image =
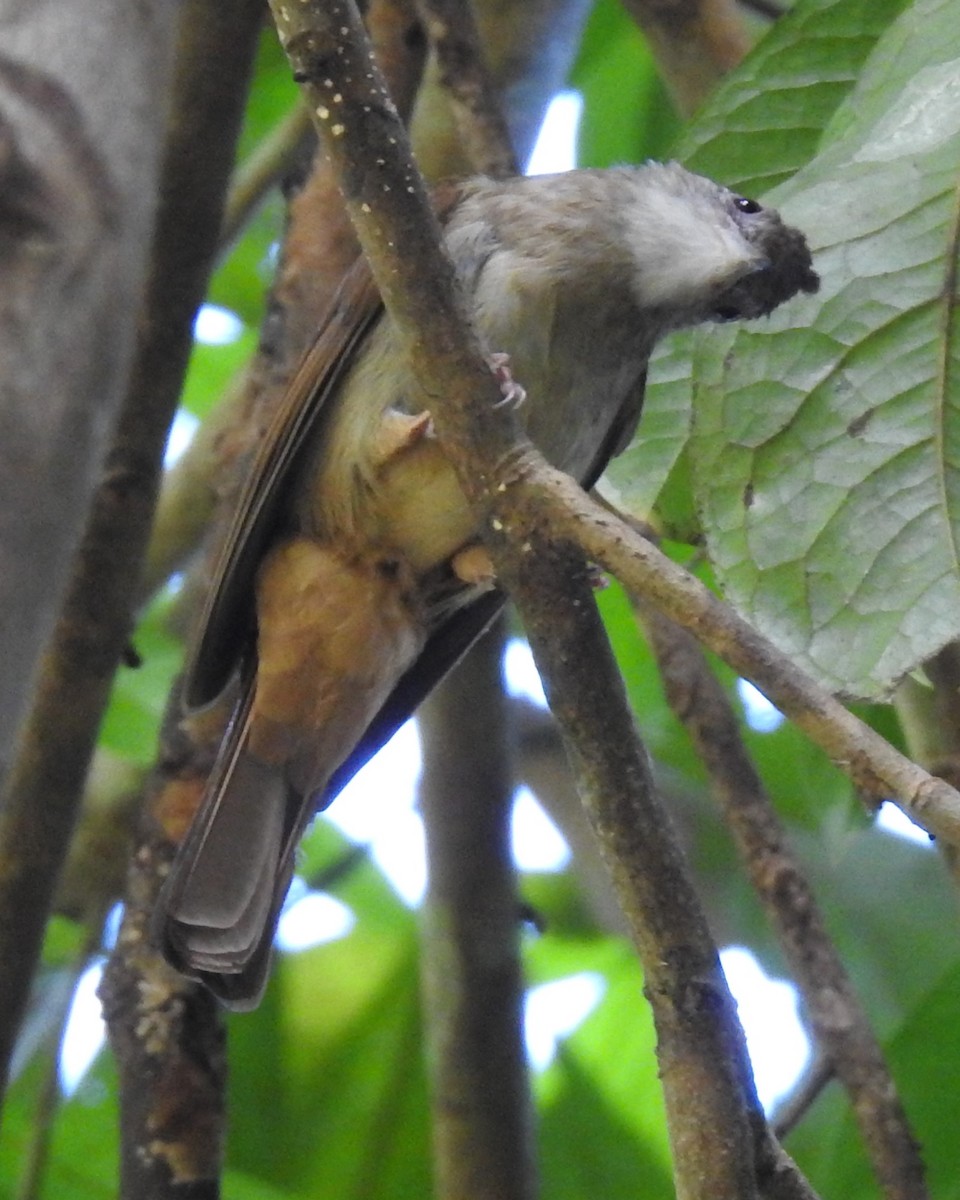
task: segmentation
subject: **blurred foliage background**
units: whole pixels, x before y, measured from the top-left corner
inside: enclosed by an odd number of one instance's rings
[[[325,1197],[401,1200],[430,1194],[429,1129],[418,994],[417,918],[363,854],[329,889],[356,917],[350,933],[327,944],[282,956],[262,1008],[230,1019],[230,1135],[224,1193],[236,1200]],[[577,154],[581,166],[672,156],[750,194],[763,194],[807,168],[807,187],[787,185],[788,214],[817,238],[811,190],[838,171],[830,146],[849,137],[865,99],[856,89],[866,77],[877,119],[903,101],[905,83],[889,65],[901,54],[956,62],[960,5],[942,0],[803,0],[777,21],[751,13],[759,46],[687,127],[676,117],[641,34],[618,2],[598,0],[590,14],[569,83],[584,99]],[[745,728],[745,737],[827,916],[830,930],[879,1032],[930,1170],[931,1192],[939,1200],[960,1197],[956,1131],[960,1108],[960,964],[955,893],[937,852],[877,830],[840,772],[787,723],[768,733]],[[602,998],[535,1081],[543,1194],[552,1200],[666,1198],[674,1194],[650,1027],[635,958],[624,940],[596,917],[573,866],[559,874],[526,877],[523,890],[543,926],[525,930],[525,960],[530,986],[589,971],[603,978]],[[7,1106],[0,1183],[2,1195],[97,1198],[115,1194],[117,1144],[114,1072],[103,1051],[71,1096],[60,1095],[55,1068],[63,1019],[79,972],[95,955],[90,927],[61,916],[52,921],[30,1023]],[[786,974],[782,957],[738,864],[685,734],[665,705],[652,660],[629,604],[611,587],[600,599],[637,717],[684,836],[719,943],[747,945],[774,976]],[[718,422],[705,422],[690,441],[690,350],[664,350],[639,440],[611,473],[611,488],[636,514],[656,517],[683,561],[692,557],[687,539],[705,534],[728,584],[738,568],[723,542],[723,515],[702,477],[721,473]],[[283,223],[283,201],[277,193],[260,207],[216,272],[208,298],[240,319],[239,335],[225,345],[196,344],[183,397],[183,409],[202,421],[256,344]],[[152,601],[134,639],[144,665],[121,670],[103,732],[101,770],[132,773],[149,765],[168,688],[181,654],[174,586]],[[877,1194],[844,1099],[835,1083],[817,1097],[786,1143],[822,1196],[857,1200]],[[249,156],[297,100],[274,36],[264,32],[240,153]],[[344,834],[321,818],[304,846],[302,874],[315,877],[350,853]],[[905,547],[874,583],[896,610],[914,559]],[[946,127],[939,141],[941,188],[958,194],[957,128]],[[861,711],[896,744],[912,752],[893,706],[879,700]],[[878,264],[875,301],[895,321],[894,266]],[[867,371],[882,348],[865,336],[856,346]],[[904,181],[911,212],[929,211],[929,198]],[[788,590],[777,594],[802,627],[802,602]],[[958,615],[929,616],[941,643]],[[929,111],[956,118],[956,83],[952,99]],[[734,677],[720,669],[738,706]],[[922,78],[911,99],[925,100]]]

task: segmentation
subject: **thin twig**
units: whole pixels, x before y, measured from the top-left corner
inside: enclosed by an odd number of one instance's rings
[[[787,842],[786,835],[743,742],[733,707],[693,637],[644,604],[640,610],[659,666],[669,706],[688,730],[736,843],[742,862],[771,922],[804,999],[817,1040],[847,1092],[877,1179],[889,1200],[923,1200],[927,1196],[922,1159],[879,1044],[846,969],[828,933],[810,884]]]
[[[534,148],[548,105],[566,83],[575,60],[590,7],[584,0],[471,0],[486,64],[494,80],[517,161],[526,163]],[[440,70],[435,61],[428,66],[410,132],[422,174],[431,182],[465,176],[478,169],[468,153],[450,106],[449,93],[439,80]]]
[[[910,760],[852,713],[686,570],[679,566],[626,523],[585,495],[574,481],[549,467],[534,453],[517,458],[503,480],[505,494],[513,487],[536,513],[527,519],[549,522],[556,537],[578,542],[590,559],[619,579],[632,595],[643,598],[695,636],[697,640],[751,682],[837,764],[864,794],[877,800],[893,800],[917,824],[951,844],[960,846],[960,793]]]
[[[315,142],[316,138],[312,122],[303,105],[298,103],[290,111],[262,141],[235,174],[226,201],[220,237],[220,252],[225,253],[272,189],[278,185]]]
[[[794,1093],[776,1110],[773,1128],[775,1135],[781,1139],[786,1138],[805,1116],[809,1110],[835,1076],[834,1067],[828,1056],[820,1052],[801,1079]]]
[[[955,787],[960,787],[960,643],[952,642],[924,664],[925,684],[913,675],[903,680],[894,697],[894,702],[910,755],[934,775]],[[960,847],[941,842],[939,849],[955,888],[960,890]]]

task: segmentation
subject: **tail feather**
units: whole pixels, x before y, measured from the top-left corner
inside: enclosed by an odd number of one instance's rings
[[[274,928],[293,872],[290,831],[291,813],[299,813],[302,801],[294,795],[281,770],[254,757],[246,750],[250,700],[246,695],[240,702],[196,816],[159,897],[156,934],[166,956],[182,973],[200,980],[231,1008],[253,1008],[259,1000],[268,977]]]

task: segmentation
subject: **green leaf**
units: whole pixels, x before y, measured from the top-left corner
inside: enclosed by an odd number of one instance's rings
[[[713,561],[725,593],[758,628],[835,690],[866,697],[884,695],[897,679],[960,633],[958,382],[960,359],[956,288],[960,146],[960,25],[952,0],[919,0],[879,43],[855,92],[834,121],[835,138],[777,197],[788,220],[809,231],[823,281],[820,297],[794,301],[773,315],[766,328],[716,336],[700,353],[694,441],[695,484]]]
[[[585,105],[578,135],[577,161],[579,166],[594,167],[661,157],[666,153],[679,123],[661,82],[651,55],[637,26],[617,0],[601,0],[594,7],[585,29],[578,58],[571,75],[570,83],[583,94]]]
[[[108,1056],[101,1054],[89,1074],[71,1098],[62,1101],[54,1113],[48,1155],[43,1176],[43,1197],[57,1196],[77,1200],[111,1200],[117,1195],[118,1151],[118,1120],[115,1070]],[[20,1179],[37,1120],[37,1104],[46,1062],[39,1062],[11,1088],[4,1106],[4,1137],[0,1146],[0,1195],[16,1196],[16,1182]]]
[[[545,1194],[556,1200],[575,1200],[588,1195],[601,1195],[610,1200],[633,1200],[639,1193],[650,1200],[666,1200],[674,1194],[664,1110],[655,1051],[656,1038],[649,1007],[642,994],[642,977],[634,953],[625,940],[608,937],[571,942],[546,936],[530,947],[527,958],[536,977],[560,977],[588,970],[601,974],[605,985],[604,997],[584,1022],[561,1044],[557,1058],[537,1082],[540,1117],[541,1168]]]
[[[750,195],[760,195],[791,176],[814,155],[829,119],[857,81],[861,67],[879,37],[902,11],[908,0],[803,0],[777,21],[738,70],[722,83],[678,146],[678,155],[690,168]]]
[[[804,0],[773,25],[746,60],[720,87],[681,139],[674,153],[690,168],[750,195],[762,196],[773,185],[789,177],[814,155],[829,121],[856,83],[859,70],[880,36],[904,6],[907,0],[887,0],[865,5],[862,0]],[[693,389],[692,351],[698,336],[723,338],[719,331],[705,334],[680,333],[658,348],[651,361],[641,426],[633,445],[607,468],[600,489],[618,507],[645,521],[653,516],[670,536],[694,541],[701,531],[690,501],[690,472],[686,452],[690,430]]]
[[[257,1012],[231,1020],[231,1135],[227,1158],[232,1169],[296,1193],[373,1200],[428,1194],[430,1166],[426,1090],[422,1057],[415,927],[411,913],[398,909],[393,928],[370,929],[363,921],[347,938],[298,954],[281,956],[264,1002]]]
[[[691,402],[690,342],[688,337],[673,337],[657,346],[651,358],[640,433],[620,456],[609,463],[600,483],[602,494],[618,508],[642,520],[649,520],[666,481],[676,466],[689,437],[692,417]]]
[[[919,1000],[900,1029],[883,1048],[899,1093],[926,1165],[929,1194],[939,1200],[959,1200],[960,1178],[957,1172],[957,1113],[953,1098],[960,1069],[960,1023],[957,1019],[957,996],[960,991],[960,967],[955,967]],[[846,1200],[874,1200],[878,1187],[869,1167],[848,1105],[835,1083],[787,1144],[822,1196],[842,1196]]]

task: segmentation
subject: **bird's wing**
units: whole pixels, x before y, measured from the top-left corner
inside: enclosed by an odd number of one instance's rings
[[[185,675],[184,702],[189,709],[202,707],[220,695],[255,634],[254,577],[278,522],[287,484],[299,454],[325,416],[325,404],[349,369],[362,342],[382,311],[382,302],[366,260],[361,258],[350,268],[311,347],[307,350],[255,457],[222,547]],[[346,761],[338,769],[317,801],[325,808],[353,776],[396,731],[502,610],[506,598],[496,589],[459,609],[433,631],[420,658],[403,676]],[[599,477],[609,458],[623,449],[635,430],[643,398],[642,380],[600,446],[591,467],[580,482],[589,490]],[[455,203],[456,187],[452,184],[437,205],[442,221]]]
[[[326,415],[326,404],[354,360],[356,352],[382,311],[382,301],[366,260],[361,257],[348,269],[312,344],[304,355],[254,457],[219,554],[185,674],[183,700],[188,709],[202,708],[216,698],[229,682],[255,630],[254,594],[257,568],[276,529],[296,460]]]
[[[635,435],[642,412],[648,370],[644,369],[641,375],[619,410],[606,436],[600,446],[589,471],[581,483],[586,490],[590,490],[597,482],[611,459],[617,457],[629,446]]]

